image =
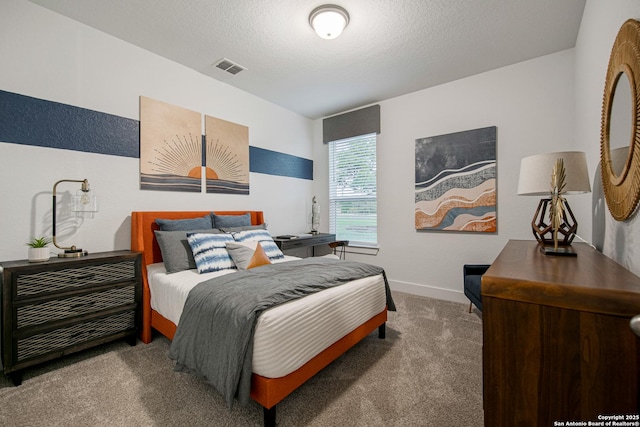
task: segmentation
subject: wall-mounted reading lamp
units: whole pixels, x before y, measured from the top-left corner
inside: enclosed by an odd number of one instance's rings
[[[60,257],[80,257],[88,254],[89,253],[75,246],[64,247],[57,244],[56,237],[56,210],[57,187],[60,183],[69,182],[81,183],[81,189],[77,191],[75,196],[72,197],[72,212],[97,212],[97,199],[90,189],[88,179],[82,180],[60,180],[55,183],[53,187],[52,228],[52,242],[57,248],[65,250],[57,255]]]

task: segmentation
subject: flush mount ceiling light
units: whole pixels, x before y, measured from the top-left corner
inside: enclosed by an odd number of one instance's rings
[[[336,5],[329,4],[316,7],[311,13],[309,17],[309,23],[316,33],[323,39],[335,39],[340,35],[349,22],[349,13],[343,8]]]

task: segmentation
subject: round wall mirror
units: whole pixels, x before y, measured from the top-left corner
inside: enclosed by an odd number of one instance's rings
[[[633,20],[627,20],[620,29],[612,49],[606,78],[603,104],[600,151],[601,157],[601,169],[603,188],[608,208],[614,218],[620,221],[628,219],[634,212],[640,199],[640,124],[638,103],[640,103],[640,22]]]
[[[633,125],[632,127],[633,105],[631,99],[631,89],[629,80],[626,73],[621,73],[615,86],[613,93],[609,127],[609,149],[611,161],[612,171],[618,178],[626,173],[625,168],[628,167],[629,149],[633,140]]]

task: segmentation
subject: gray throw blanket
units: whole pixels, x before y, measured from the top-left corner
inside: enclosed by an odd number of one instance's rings
[[[242,405],[249,401],[252,368],[253,336],[258,316],[265,310],[282,303],[300,298],[312,293],[361,278],[384,274],[384,269],[369,264],[318,257],[268,265],[211,279],[197,285],[189,292],[168,356],[176,362],[175,371],[190,372],[205,377],[225,398],[230,409],[235,395]],[[388,309],[396,311],[385,275],[385,283]]]

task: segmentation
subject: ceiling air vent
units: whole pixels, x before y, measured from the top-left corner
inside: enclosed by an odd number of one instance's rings
[[[216,67],[231,74],[235,75],[244,70],[246,70],[246,68],[227,59],[223,58],[215,63],[215,67]]]

